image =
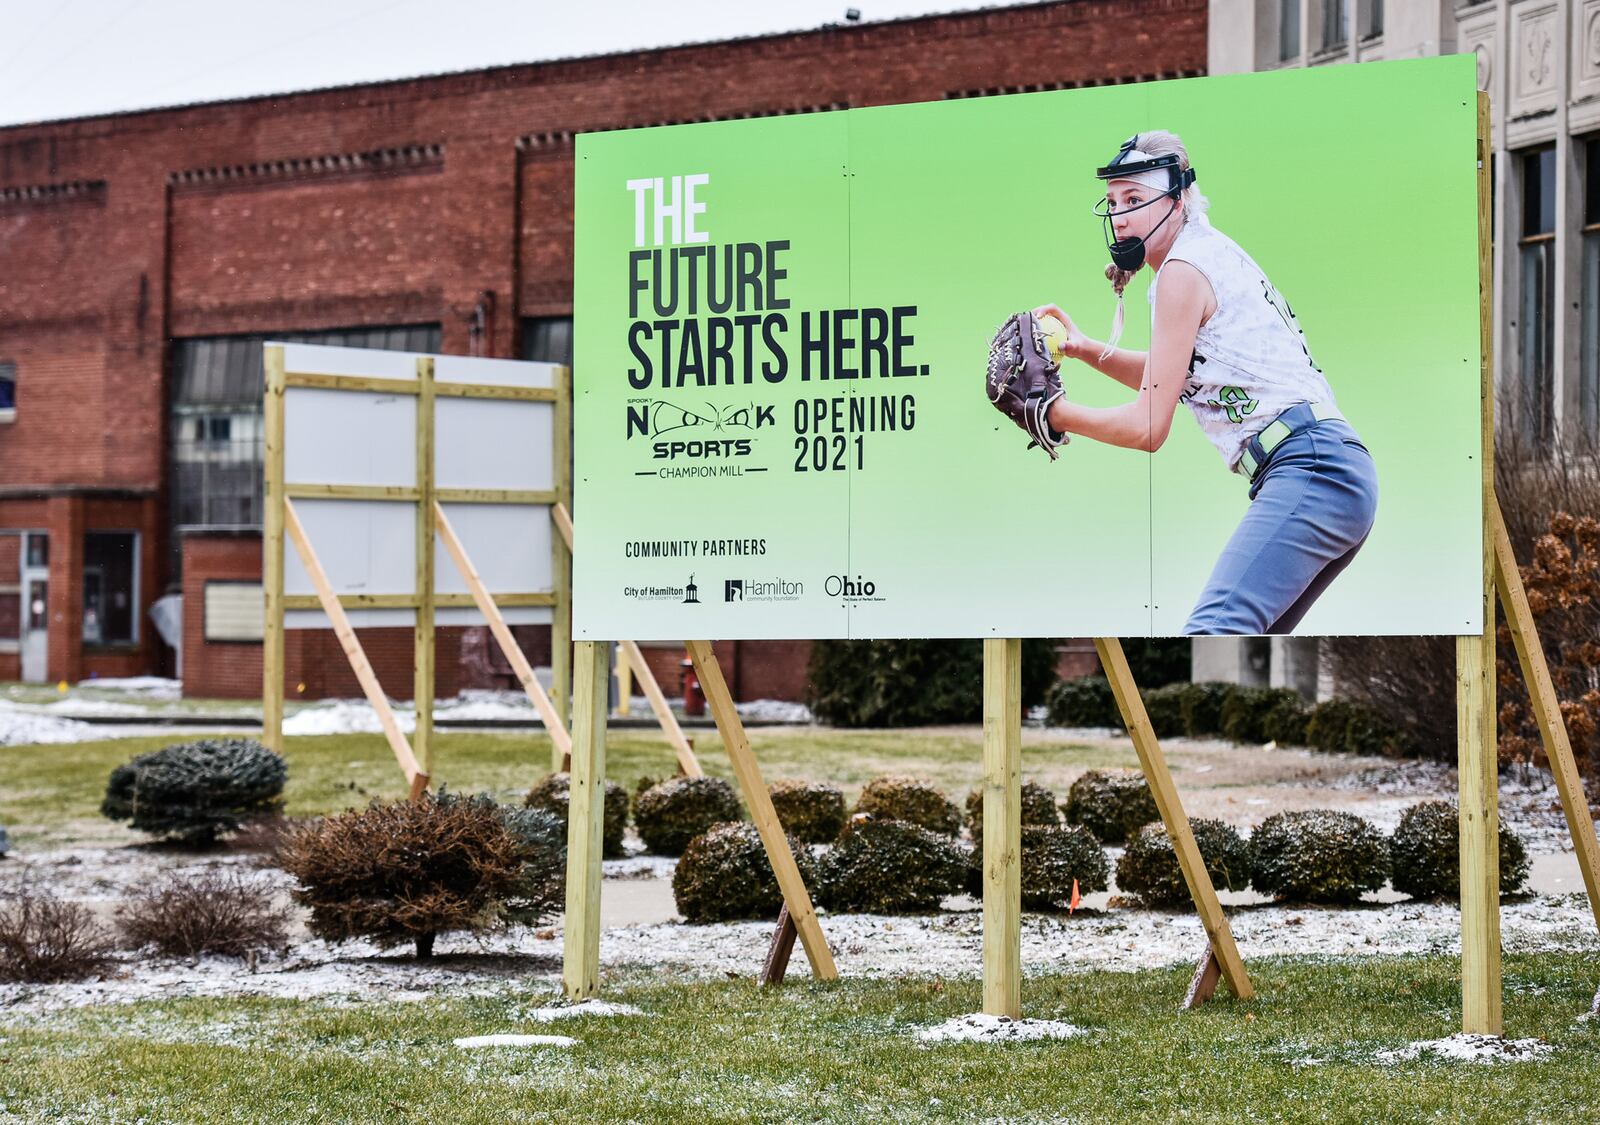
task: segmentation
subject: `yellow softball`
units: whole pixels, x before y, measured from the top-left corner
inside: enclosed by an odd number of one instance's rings
[[[1069,336],[1066,327],[1055,316],[1045,315],[1038,318],[1038,324],[1044,335],[1052,359],[1059,362],[1066,357],[1066,347]]]

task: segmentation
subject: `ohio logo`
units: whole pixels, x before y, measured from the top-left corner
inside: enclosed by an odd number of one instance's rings
[[[878,596],[875,582],[858,575],[853,577],[845,575],[829,575],[825,581],[824,590],[829,597],[839,597],[847,601],[883,601],[882,597]]]

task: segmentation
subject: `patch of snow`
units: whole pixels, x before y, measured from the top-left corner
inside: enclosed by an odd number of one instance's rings
[[[453,1042],[457,1048],[466,1048],[544,1046],[571,1047],[578,1045],[578,1040],[571,1037],[556,1035],[502,1034],[456,1038]]]
[[[1511,1040],[1495,1036],[1459,1033],[1442,1039],[1414,1042],[1405,1047],[1377,1052],[1375,1060],[1386,1065],[1417,1060],[1425,1054],[1441,1060],[1485,1064],[1498,1062],[1537,1061],[1548,1057],[1554,1050],[1554,1045],[1537,1038]]]
[[[1069,1039],[1087,1034],[1086,1029],[1062,1021],[1031,1019],[1014,1019],[1004,1016],[974,1013],[949,1020],[941,1024],[923,1029],[917,1033],[917,1040],[926,1045],[955,1042],[1011,1042],[1046,1039]]]
[[[677,857],[650,855],[636,855],[625,858],[605,860],[601,863],[603,879],[621,880],[671,879],[677,864]]]
[[[475,689],[463,690],[455,699],[436,703],[434,713],[436,721],[461,720],[512,720],[542,726],[542,719],[532,702],[523,691],[516,692]]]
[[[99,690],[118,691],[145,696],[152,699],[175,700],[181,698],[182,688],[180,680],[151,676],[107,677],[87,679],[78,682],[77,687]]]
[[[812,713],[804,703],[778,700],[762,699],[735,704],[736,710],[743,719],[761,722],[777,722],[810,723],[814,721]]]
[[[598,1017],[640,1016],[647,1014],[640,1009],[630,1005],[595,999],[590,999],[574,1004],[560,1005],[529,1010],[523,1013],[526,1018],[542,1023],[565,1019],[593,1016]]]
[[[124,737],[126,732],[118,730],[97,730],[93,725],[65,718],[42,714],[0,699],[0,746],[75,742]]]
[[[366,701],[336,700],[329,703],[307,707],[283,720],[283,734],[288,735],[319,735],[353,733],[374,733],[382,730],[377,714]],[[395,706],[394,711],[397,723],[402,731],[411,732],[415,730],[415,713],[411,708]]]

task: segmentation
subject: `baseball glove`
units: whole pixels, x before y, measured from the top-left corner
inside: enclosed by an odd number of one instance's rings
[[[1030,437],[1029,449],[1040,445],[1055,461],[1058,447],[1069,442],[1069,435],[1052,429],[1048,421],[1048,407],[1065,393],[1059,374],[1060,361],[1052,356],[1048,335],[1033,312],[1020,312],[1009,317],[992,338],[987,366],[986,389],[990,402]]]

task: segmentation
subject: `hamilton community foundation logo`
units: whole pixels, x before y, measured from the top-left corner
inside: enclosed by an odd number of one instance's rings
[[[804,594],[804,584],[798,581],[782,578],[736,578],[724,580],[724,603],[752,601],[768,602],[800,600]]]

